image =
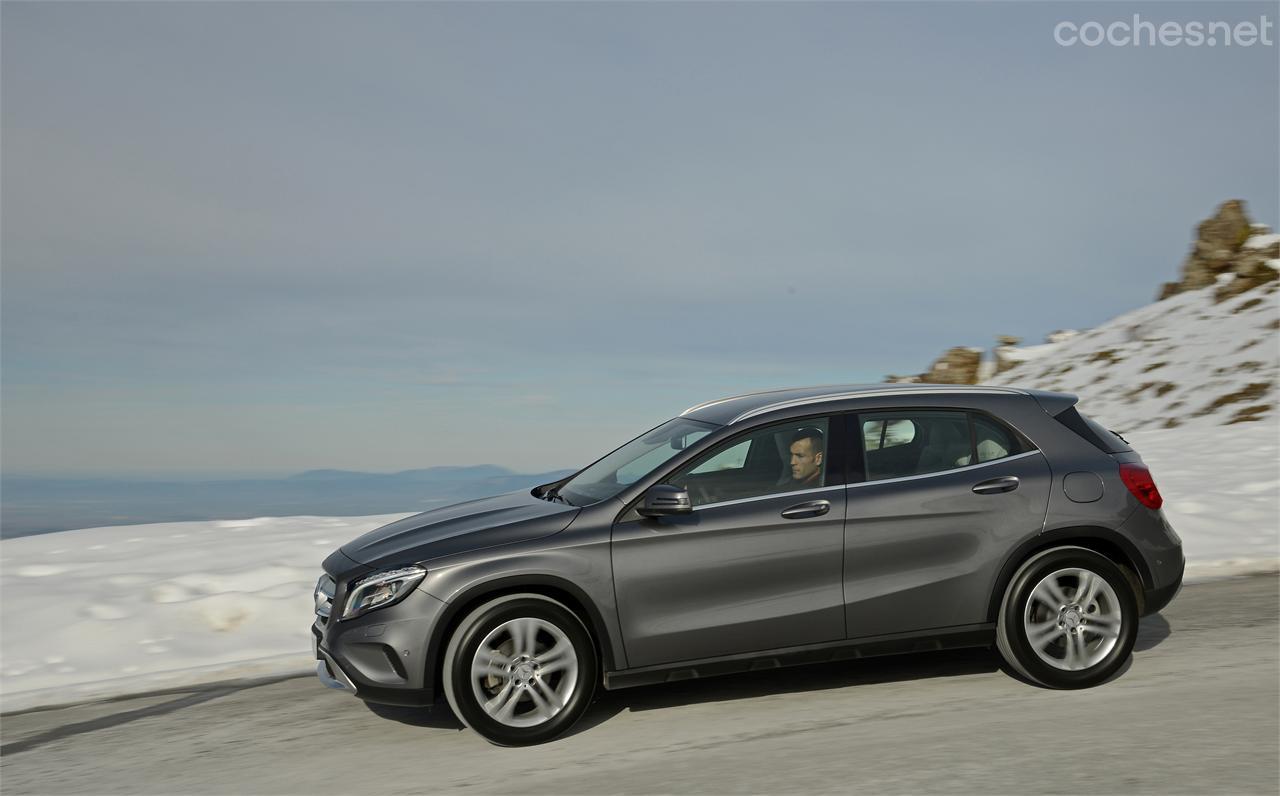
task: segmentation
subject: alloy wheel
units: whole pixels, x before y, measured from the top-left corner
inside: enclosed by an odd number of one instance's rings
[[[1088,569],[1074,567],[1059,569],[1043,577],[1028,596],[1023,613],[1023,622],[1026,639],[1039,658],[1050,666],[1063,671],[1082,671],[1096,665],[1109,655],[1119,641],[1122,627],[1123,610],[1115,590],[1105,578]]]
[[[578,658],[572,642],[563,630],[547,620],[533,617],[520,617],[503,622],[487,634],[477,648],[471,665],[470,678],[476,700],[491,718],[505,726],[525,728],[541,725],[559,714],[568,703],[578,685]]]

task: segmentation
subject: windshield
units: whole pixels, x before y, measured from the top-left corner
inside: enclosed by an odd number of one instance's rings
[[[716,429],[716,425],[684,418],[675,418],[629,442],[580,472],[559,489],[557,493],[574,505],[582,506],[614,497],[626,487],[657,469],[691,444]]]

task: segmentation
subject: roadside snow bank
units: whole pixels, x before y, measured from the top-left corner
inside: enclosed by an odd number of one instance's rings
[[[312,592],[324,557],[348,540],[405,514],[350,518],[297,517],[139,525],[75,530],[0,541],[0,639],[0,711],[237,677],[270,675],[305,670],[309,657],[309,628],[313,618]]]
[[[1280,571],[1280,423],[1272,420],[1223,426],[1206,426],[1133,432],[1125,436],[1149,467],[1164,499],[1163,511],[1182,540],[1187,563],[1187,582],[1245,573]]]

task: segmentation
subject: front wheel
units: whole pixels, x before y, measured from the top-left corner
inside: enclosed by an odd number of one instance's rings
[[[997,623],[997,646],[1007,663],[1026,678],[1053,688],[1086,688],[1104,682],[1123,666],[1131,654],[1138,630],[1138,604],[1129,579],[1112,561],[1094,551],[1076,547],[1062,547],[1037,554],[1020,568],[1006,589]]]
[[[596,658],[591,636],[580,620],[565,606],[540,594],[515,594],[498,598],[474,609],[456,628],[446,649],[442,674],[446,698],[452,710],[462,722],[495,744],[512,746],[541,743],[559,736],[582,716],[590,702],[598,676]]]

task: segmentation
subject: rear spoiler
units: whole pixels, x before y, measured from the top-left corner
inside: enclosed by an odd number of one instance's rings
[[[1055,417],[1077,404],[1079,400],[1078,396],[1072,394],[1052,392],[1032,389],[1025,389],[1026,393],[1036,400],[1043,410],[1051,416]]]

